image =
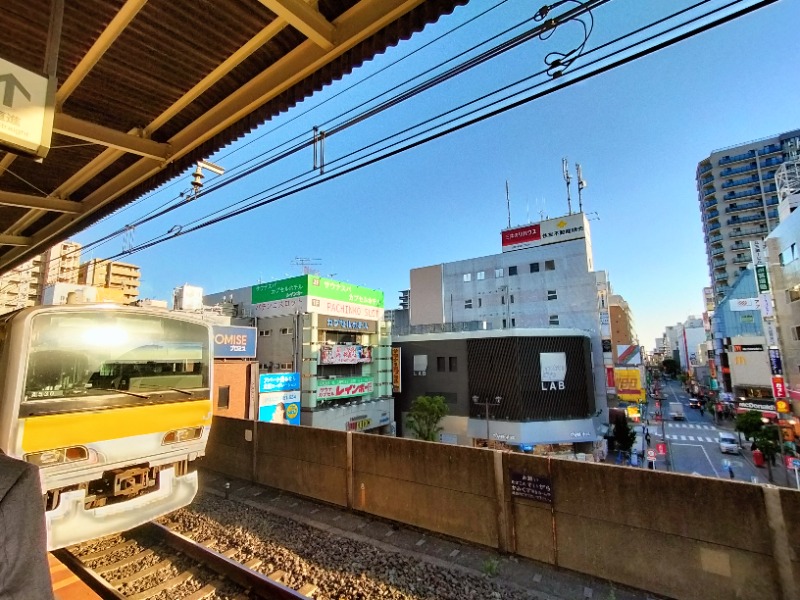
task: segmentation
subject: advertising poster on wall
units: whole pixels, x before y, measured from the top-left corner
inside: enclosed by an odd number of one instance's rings
[[[259,392],[262,393],[297,390],[300,389],[300,374],[296,372],[288,373],[263,373],[259,375]]]
[[[368,363],[372,362],[372,348],[368,346],[356,345],[327,345],[321,347],[319,363],[324,365],[335,364],[351,364]]]
[[[252,358],[256,356],[256,328],[252,327],[213,325],[214,345],[214,358]]]
[[[645,393],[642,384],[642,378],[640,370],[635,368],[615,368],[615,378],[617,393],[619,399],[627,402],[638,402],[645,400]]]
[[[282,424],[300,425],[300,391],[289,391],[287,392],[272,392],[259,394],[259,421]]]
[[[317,389],[317,398],[322,400],[365,395],[373,393],[373,380],[369,377],[352,377],[332,380],[321,380]]]

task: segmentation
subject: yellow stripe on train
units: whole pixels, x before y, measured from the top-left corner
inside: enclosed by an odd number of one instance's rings
[[[22,444],[23,452],[28,453],[46,450],[166,431],[187,427],[211,425],[212,416],[212,405],[210,399],[195,401],[184,401],[172,403],[107,409],[96,411],[29,417],[24,420]]]

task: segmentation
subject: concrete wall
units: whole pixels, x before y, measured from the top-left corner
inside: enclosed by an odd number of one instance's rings
[[[796,599],[800,581],[800,492],[740,482],[565,460],[396,438],[260,423],[255,448],[257,463],[253,469],[253,442],[246,439],[254,424],[216,416],[203,467],[399,522],[678,599],[695,600],[723,600]],[[511,489],[511,473],[547,480],[552,491],[552,502],[527,499]]]

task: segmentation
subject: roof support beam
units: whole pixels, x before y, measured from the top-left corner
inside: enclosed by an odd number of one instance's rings
[[[17,246],[27,246],[31,244],[31,238],[22,236],[0,235],[0,245]]]
[[[301,0],[260,0],[262,4],[291,25],[324,50],[329,50],[335,46],[335,26],[323,16],[320,12]]]
[[[126,133],[73,117],[63,113],[56,113],[53,127],[54,131],[68,136],[145,157],[163,160],[167,159],[169,155],[169,145]]]
[[[49,197],[32,196],[23,194],[5,191],[0,191],[0,205],[28,208],[71,214],[80,214],[84,211],[80,203],[76,202]]]

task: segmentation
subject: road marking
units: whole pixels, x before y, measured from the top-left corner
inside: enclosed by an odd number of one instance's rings
[[[716,477],[721,477],[710,458],[704,446],[700,444],[674,444],[677,446],[695,446],[700,448],[703,452]]]
[[[685,441],[686,440],[686,436],[682,435],[679,436],[679,437],[681,441]]]
[[[714,442],[715,440],[713,438],[707,437],[705,438],[707,442]]]
[[[696,441],[695,440],[694,436],[688,436],[688,440],[692,441]]]

